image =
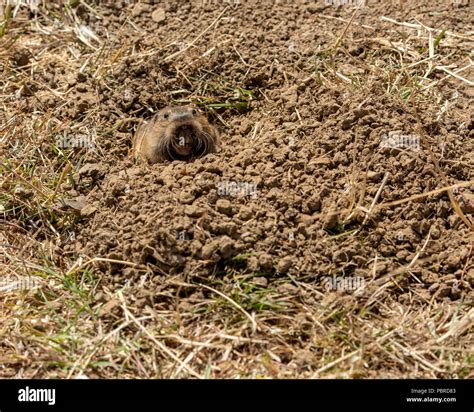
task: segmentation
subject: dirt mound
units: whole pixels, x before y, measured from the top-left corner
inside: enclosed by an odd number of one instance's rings
[[[99,267],[113,274],[180,273],[203,275],[232,266],[245,266],[246,270],[268,274],[286,273],[314,278],[335,275],[379,276],[407,265],[417,256],[418,264],[415,272],[428,284],[435,284],[441,273],[451,279],[452,274],[460,274],[469,250],[469,232],[452,208],[445,192],[394,207],[376,209],[366,218],[374,197],[382,185],[378,202],[384,203],[422,194],[438,188],[439,177],[415,131],[406,125],[416,125],[416,119],[403,105],[383,96],[366,98],[364,94],[330,90],[317,85],[295,89],[294,101],[278,100],[260,108],[281,113],[266,117],[255,112],[229,120],[230,128],[225,133],[222,152],[189,163],[175,162],[150,166],[136,165],[127,157],[111,167],[87,199],[88,206],[81,212],[88,217],[74,244],[74,253],[127,262],[132,264],[102,263]],[[462,165],[470,133],[463,122],[451,119],[430,123],[437,139],[428,145],[438,157],[442,152],[442,164],[451,184],[472,179],[472,170]],[[412,147],[396,147],[397,134],[391,133],[391,146],[387,137],[393,130],[403,130],[405,139],[412,138]],[[288,122],[285,113],[290,113],[296,103],[300,106],[301,122]],[[449,291],[456,299],[461,295],[458,287]],[[435,116],[425,107],[424,116],[429,119]],[[420,249],[427,238],[428,242],[419,256]],[[374,263],[375,256],[383,258]],[[467,205],[465,211],[472,212]]]
[[[24,7],[9,23],[9,46],[0,52],[0,62],[9,74],[1,89],[6,98],[2,142],[9,159],[2,171],[2,208],[9,230],[0,243],[11,246],[4,258],[7,269],[53,281],[25,305],[5,304],[12,314],[4,333],[12,336],[5,375],[13,376],[20,366],[33,376],[144,377],[465,377],[470,375],[474,294],[472,223],[474,218],[474,127],[472,82],[470,9],[462,2],[368,2],[356,11],[351,2],[168,2],[149,2],[81,2],[69,8],[51,1],[51,7],[62,21],[43,7],[31,27]],[[221,131],[221,150],[188,163],[179,161],[147,165],[135,162],[129,152],[137,125],[167,105],[197,105]],[[45,359],[39,368],[29,358]],[[29,356],[20,355],[19,348],[29,348]]]
[[[228,111],[221,117],[213,111],[208,113],[220,127],[223,137],[223,151],[189,163],[176,162],[151,166],[134,164],[127,154],[132,133],[117,133],[98,144],[109,151],[101,165],[102,173],[90,180],[89,187],[95,186],[87,198],[87,207],[81,212],[85,218],[73,245],[65,244],[65,250],[73,254],[104,258],[98,267],[109,273],[127,275],[184,273],[188,276],[223,273],[231,267],[267,275],[289,273],[314,279],[333,275],[377,277],[400,269],[417,260],[416,274],[427,284],[442,287],[438,276],[459,277],[469,252],[469,230],[452,208],[446,191],[393,207],[370,207],[375,196],[377,203],[386,203],[438,189],[441,177],[430,158],[430,152],[439,159],[448,184],[472,180],[469,155],[472,151],[472,121],[463,112],[446,118],[428,104],[417,103],[426,135],[420,136],[413,106],[386,95],[378,84],[358,90],[350,87],[330,88],[312,74],[312,67],[304,57],[315,53],[308,45],[317,41],[324,50],[324,30],[309,29],[315,8],[307,7],[298,11],[281,29],[263,36],[246,26],[245,10],[236,7],[247,36],[238,44],[243,56],[233,47],[224,47],[210,57],[196,61],[192,53],[179,56],[175,67],[187,68],[189,78],[196,79],[206,71],[210,72],[208,84],[219,81],[231,84],[239,79],[240,87],[235,93],[252,90],[247,113]],[[114,71],[115,78],[124,82],[115,90],[100,85],[102,106],[128,111],[154,103],[150,91],[155,90],[154,96],[184,87],[187,79],[176,73],[166,75],[166,70],[175,70],[163,58],[144,59],[139,56],[129,58]],[[472,188],[459,189],[458,200],[466,213],[472,212]],[[459,299],[461,290],[469,292],[469,285],[465,283],[449,289],[449,296]],[[144,20],[145,27],[156,27],[142,10],[136,17]],[[253,23],[264,22],[266,10],[258,10]],[[294,7],[285,5],[272,15],[273,19]],[[221,34],[224,38],[231,28],[222,22]],[[292,63],[291,69],[300,71],[297,76],[283,68]],[[293,36],[301,43],[296,46],[290,42]],[[200,10],[203,18],[212,10]],[[100,116],[113,116],[106,109]],[[81,174],[87,179],[90,170]],[[222,67],[217,76],[215,66]]]

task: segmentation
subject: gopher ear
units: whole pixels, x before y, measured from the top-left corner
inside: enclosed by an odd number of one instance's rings
[[[132,139],[132,147],[130,153],[136,160],[146,161],[144,142],[144,138],[146,134],[151,123],[150,121],[141,121],[138,125],[134,135]]]

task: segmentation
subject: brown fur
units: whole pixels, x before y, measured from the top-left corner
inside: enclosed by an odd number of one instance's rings
[[[191,106],[180,106],[172,107],[168,106],[161,110],[148,121],[140,125],[135,134],[133,141],[133,152],[135,156],[152,164],[158,162],[178,160],[190,160],[216,151],[219,144],[219,136],[216,128],[210,124],[204,115],[198,109]]]

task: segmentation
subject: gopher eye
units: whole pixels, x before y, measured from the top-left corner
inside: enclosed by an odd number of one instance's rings
[[[168,119],[169,117],[169,113],[164,113],[163,116],[164,119]]]
[[[192,108],[192,113],[194,116],[197,115],[200,111],[199,110],[194,108],[193,110]]]

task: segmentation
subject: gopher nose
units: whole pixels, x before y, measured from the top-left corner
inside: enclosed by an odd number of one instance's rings
[[[192,135],[194,131],[193,127],[192,127],[188,125],[180,125],[176,130],[175,134],[178,136],[190,136]]]

